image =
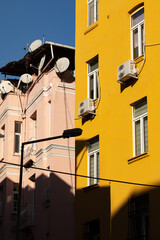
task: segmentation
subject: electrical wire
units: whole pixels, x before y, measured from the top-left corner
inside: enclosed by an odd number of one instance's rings
[[[85,175],[72,173],[60,171],[48,169],[41,168],[33,166],[30,167],[30,168],[43,171],[47,171],[53,173],[57,173],[66,175],[70,175],[72,176],[85,178],[94,179],[101,181],[113,182],[125,184],[135,185],[149,187],[160,188],[160,185],[156,185],[141,183],[125,181],[121,180],[111,179],[96,177],[88,176]],[[19,164],[12,163],[10,162],[6,162],[2,160],[1,159],[0,163],[4,163],[16,166],[22,166]],[[24,164],[23,167],[25,167]]]

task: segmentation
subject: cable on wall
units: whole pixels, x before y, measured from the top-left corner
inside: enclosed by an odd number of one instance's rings
[[[70,173],[61,171],[54,170],[48,169],[40,168],[33,166],[30,167],[30,168],[43,171],[47,171],[53,173],[57,173],[67,175],[71,175],[77,177],[87,178],[100,180],[101,181],[114,182],[118,183],[134,185],[141,186],[149,187],[160,188],[160,185],[149,184],[141,183],[126,181],[121,180],[111,179],[96,177],[86,176],[86,175]],[[4,159],[0,160],[0,163],[4,163],[16,166],[20,166],[20,164],[10,163],[12,162],[6,162],[2,160]],[[25,167],[24,165],[23,167]]]

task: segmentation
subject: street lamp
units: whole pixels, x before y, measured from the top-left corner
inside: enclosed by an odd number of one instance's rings
[[[20,240],[20,221],[21,215],[20,217],[21,211],[21,202],[22,184],[23,166],[23,160],[24,146],[29,144],[41,142],[48,141],[61,138],[67,138],[79,136],[82,134],[82,129],[78,128],[72,128],[74,129],[70,129],[64,130],[62,135],[53,137],[46,138],[34,140],[26,142],[22,142],[21,147],[21,162],[20,167],[19,184],[19,189],[18,200],[17,213],[17,217],[16,234],[16,240]]]

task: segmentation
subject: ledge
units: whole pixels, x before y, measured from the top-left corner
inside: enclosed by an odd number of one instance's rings
[[[91,31],[98,26],[98,21],[95,22],[88,27],[84,32],[84,36],[85,35],[89,32]]]
[[[15,156],[18,157],[16,156],[20,157],[21,155],[21,153],[13,153],[13,156]]]
[[[149,156],[148,152],[146,152],[141,154],[140,154],[132,158],[128,159],[128,164],[129,164],[136,161]]]

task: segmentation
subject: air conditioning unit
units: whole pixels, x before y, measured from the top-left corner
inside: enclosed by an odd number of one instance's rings
[[[81,117],[83,117],[89,114],[94,114],[95,107],[94,100],[92,99],[87,99],[83,101],[84,102],[79,103],[79,112],[78,116]]]
[[[128,79],[133,78],[138,79],[138,68],[137,70],[136,65],[134,61],[132,60],[128,60],[128,61],[119,66],[118,65],[117,72],[117,82],[122,83],[126,82]]]

